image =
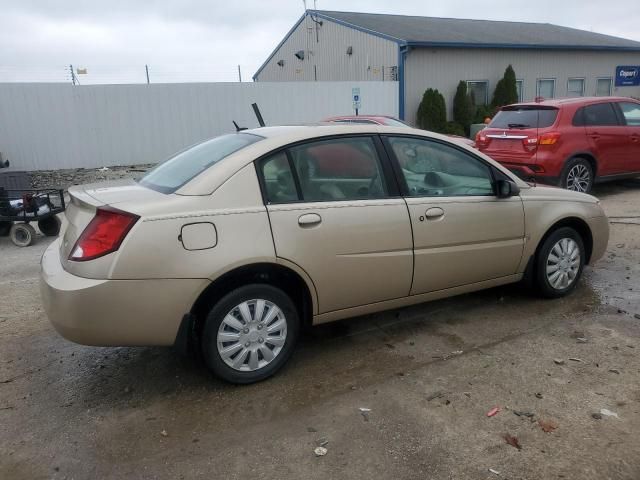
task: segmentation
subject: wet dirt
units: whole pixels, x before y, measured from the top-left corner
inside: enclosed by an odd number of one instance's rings
[[[538,299],[518,284],[317,327],[305,335],[288,366],[271,380],[244,388],[216,381],[198,362],[180,356],[168,348],[94,348],[75,345],[58,336],[43,314],[38,291],[38,260],[50,240],[41,236],[34,247],[19,249],[0,237],[0,479],[166,478],[367,478],[497,478],[490,468],[511,479],[640,479],[640,320],[633,316],[640,313],[640,225],[612,222],[610,245],[604,258],[585,270],[584,280],[569,298],[551,301]],[[609,216],[629,218],[640,215],[640,180],[598,186],[596,192]],[[557,422],[557,428],[546,434],[537,421]],[[518,438],[521,451],[504,442],[505,433]],[[328,454],[318,458],[313,450],[323,442]],[[598,414],[604,408],[617,413],[619,418]],[[513,410],[533,412],[533,418],[513,414]],[[491,418],[485,414],[498,405],[501,411]],[[365,416],[358,408],[372,409]]]

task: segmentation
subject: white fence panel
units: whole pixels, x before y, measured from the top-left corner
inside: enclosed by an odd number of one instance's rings
[[[257,121],[251,108],[251,103],[257,103],[267,125],[314,123],[327,116],[352,114],[352,87],[359,87],[362,100],[360,113],[398,115],[398,82],[259,82],[255,83],[205,83],[77,86],[62,84],[0,84],[0,153],[11,162],[11,170],[41,170],[79,167],[90,168],[158,162],[185,147],[213,136],[234,131],[232,119],[242,126],[257,127]]]

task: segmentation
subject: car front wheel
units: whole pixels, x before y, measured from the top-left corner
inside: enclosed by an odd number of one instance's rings
[[[584,245],[581,237],[575,230],[569,227],[561,227],[548,236],[540,248],[536,258],[536,283],[541,294],[548,298],[557,298],[569,294],[575,287],[581,275],[586,259]]]
[[[232,383],[245,384],[261,381],[273,375],[283,366],[292,354],[299,332],[299,317],[296,307],[287,294],[272,285],[253,284],[238,288],[226,295],[211,309],[206,321],[203,338],[203,351],[205,360],[210,370],[217,376]]]
[[[566,189],[584,193],[589,193],[593,185],[593,170],[591,164],[586,160],[582,158],[575,158],[566,163],[561,179],[561,186]]]

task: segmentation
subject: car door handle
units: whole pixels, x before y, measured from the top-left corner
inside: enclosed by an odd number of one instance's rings
[[[320,215],[314,213],[305,214],[301,215],[298,219],[298,223],[302,228],[314,226],[320,224],[322,220]]]
[[[444,211],[442,208],[436,207],[431,207],[433,208],[429,208],[425,213],[425,216],[427,220],[434,220],[440,218],[444,215]]]

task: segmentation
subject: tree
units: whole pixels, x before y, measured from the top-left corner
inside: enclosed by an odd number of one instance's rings
[[[505,85],[505,92],[507,103],[505,104],[511,104],[516,103],[519,101],[517,89],[517,84],[516,75],[514,70],[510,64],[505,71],[504,77]]]
[[[458,85],[454,99],[453,108],[453,115],[454,121],[460,125],[468,135],[470,125],[475,115],[475,110],[474,103],[471,96],[467,90],[467,83],[464,81],[460,81]]]
[[[430,130],[436,132],[443,132],[446,125],[446,107],[444,98],[440,92],[436,89],[429,88],[425,92],[422,100],[418,108],[417,117],[417,122],[419,127],[426,130]]]
[[[495,109],[507,105],[518,102],[518,98],[516,80],[516,76],[511,64],[506,69],[502,79],[500,79],[496,85],[491,105]]]

